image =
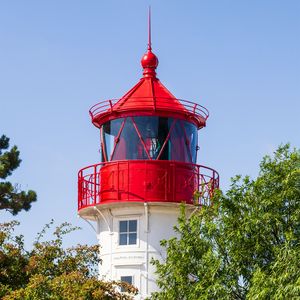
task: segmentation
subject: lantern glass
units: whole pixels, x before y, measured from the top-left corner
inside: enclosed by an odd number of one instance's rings
[[[183,120],[157,116],[140,116],[136,117],[131,117],[121,118],[109,121],[102,125],[101,130],[101,137],[103,157],[102,161],[121,160],[133,160],[140,159],[145,160],[149,159],[154,160],[169,160],[196,163],[197,133],[197,129],[194,124]]]

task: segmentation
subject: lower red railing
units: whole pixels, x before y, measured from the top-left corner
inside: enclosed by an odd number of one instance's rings
[[[86,207],[108,203],[123,202],[174,202],[178,203],[183,202],[196,205],[209,205],[215,189],[219,188],[219,174],[211,168],[195,164],[174,161],[152,160],[125,160],[123,161],[114,161],[92,165],[82,169],[78,172],[78,210]]]

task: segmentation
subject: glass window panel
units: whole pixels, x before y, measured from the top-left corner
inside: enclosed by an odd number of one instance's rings
[[[119,231],[122,232],[128,232],[128,221],[120,221],[119,224]]]
[[[130,284],[132,284],[133,281],[131,280],[133,279],[132,276],[121,276],[121,281],[126,282]]]
[[[129,233],[129,245],[136,244],[137,237],[137,233]]]
[[[136,244],[137,240],[137,220],[121,220],[123,221],[119,221],[119,245],[131,245]]]
[[[125,124],[116,147],[112,160],[133,159],[147,159],[148,157],[144,155],[145,156],[141,156],[140,153],[142,151],[138,150],[144,148],[142,143],[138,135],[136,130],[133,125],[132,120],[129,116],[125,122]]]
[[[151,116],[145,116],[141,117],[134,117],[134,120],[141,135],[145,145],[144,149],[141,149],[142,151],[139,156],[147,156],[145,149],[145,146],[148,152],[151,159],[156,159],[158,156],[169,131],[168,124],[168,120],[167,118]]]
[[[114,148],[115,142],[115,138],[117,137],[124,119],[120,118],[121,119],[117,119],[110,121],[109,121],[102,125],[102,132],[101,141],[103,144],[103,149],[105,153],[104,153],[108,162],[110,159],[110,157]],[[102,155],[102,156],[104,160],[104,155]]]
[[[172,123],[173,119],[171,118],[159,117],[159,124],[158,135],[158,139],[162,147],[167,138],[168,134],[170,130],[170,127]],[[159,159],[162,160],[169,160],[169,143],[167,142],[161,154]]]
[[[119,238],[119,245],[125,245],[129,244],[127,242],[127,238],[128,234],[126,233],[120,233]]]
[[[120,279],[122,282],[126,282],[132,285],[133,283],[133,276],[121,276]],[[125,292],[125,288],[123,287],[121,287],[121,292]]]
[[[183,122],[186,134],[189,141],[189,147],[191,152],[192,160],[193,163],[196,163],[196,159],[198,140],[198,135],[196,126],[193,124],[185,121]]]
[[[173,160],[178,161],[191,162],[190,156],[189,155],[185,136],[182,125],[181,124],[181,120],[176,120],[176,123],[171,133],[169,141],[169,149],[170,159]]]
[[[130,220],[129,223],[129,232],[136,232],[137,230],[137,220]]]
[[[102,161],[106,155],[108,161],[114,150],[112,160],[134,159],[148,159],[147,151],[151,159],[157,159],[159,154],[171,128],[174,120],[173,118],[150,116],[141,116],[143,117],[126,118],[122,131],[118,139],[116,140],[123,123],[124,118],[113,120],[102,125],[102,133],[101,140],[103,144],[103,150]],[[175,125],[170,136],[159,159],[162,160],[172,160],[196,163],[197,130],[196,126],[189,122],[181,120],[175,120]],[[142,142],[133,123],[133,120],[142,138]]]
[[[143,156],[148,156],[145,150],[145,146],[149,155],[152,159],[155,159],[158,155],[161,145],[158,139],[158,117],[151,117],[146,116],[142,117],[135,117],[134,120],[145,144],[144,149],[141,149],[141,151],[140,155]]]

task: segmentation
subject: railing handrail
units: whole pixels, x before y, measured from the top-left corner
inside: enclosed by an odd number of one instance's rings
[[[115,160],[108,162],[102,162],[90,165],[83,168],[78,171],[78,176],[85,170],[90,168],[94,168],[100,166],[112,164],[115,164],[119,162],[124,162],[128,163],[133,162],[137,162],[154,163],[159,162],[159,164],[164,163],[169,164],[167,163],[183,164],[189,166],[194,166],[199,168],[200,169],[205,169],[209,170],[213,172],[217,175],[216,178],[219,178],[219,173],[214,169],[210,167],[203,165],[192,163],[183,162],[179,161],[171,160],[156,160],[152,159],[154,160]]]
[[[206,121],[209,116],[209,111],[203,106],[197,103],[187,100],[175,98],[167,97],[155,97],[155,101],[159,100],[163,103],[167,105],[169,100],[176,100],[180,102],[186,110],[186,111],[170,106],[168,110],[181,113],[189,113],[195,116],[203,118]],[[89,112],[92,118],[93,118],[104,113],[114,112],[113,107],[117,102],[124,98],[119,99],[108,99],[97,103],[90,108]],[[143,102],[144,104],[151,103],[154,98],[152,97],[129,97],[132,99],[136,99],[140,101],[139,103]],[[117,107],[116,111],[123,111],[122,107]],[[140,109],[139,107],[136,109]]]

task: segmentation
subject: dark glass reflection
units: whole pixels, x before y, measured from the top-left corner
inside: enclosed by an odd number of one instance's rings
[[[148,159],[171,160],[187,162],[196,162],[197,132],[196,126],[189,122],[177,119],[163,117],[149,116],[133,117],[122,118],[110,121],[104,124],[101,129],[102,134],[101,137],[103,154],[102,157],[103,161],[130,159]]]
[[[121,119],[116,119],[108,122],[102,125],[101,129],[101,133],[102,153],[102,161],[109,161],[113,151],[115,143],[115,139],[117,138],[123,122],[124,122],[124,118],[119,118]]]
[[[147,158],[149,155],[151,159],[157,159],[158,156],[167,137],[169,131],[168,124],[168,118],[144,116],[145,117],[134,117],[134,121],[142,138],[144,143],[142,148],[137,151],[139,151],[138,156]],[[159,159],[167,159],[167,155],[163,154]],[[162,158],[163,155],[166,158]],[[148,155],[147,154],[148,151]]]
[[[192,162],[196,163],[197,155],[198,136],[196,127],[193,124],[186,121],[181,121],[184,126],[186,137],[187,135],[187,140],[189,144],[188,146],[191,151],[191,154]]]

